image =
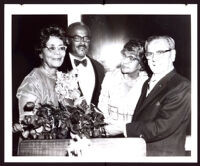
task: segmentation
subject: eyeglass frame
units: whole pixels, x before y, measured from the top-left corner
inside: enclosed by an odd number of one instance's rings
[[[57,47],[53,46],[47,47],[49,46],[44,47],[47,48],[48,51],[52,53],[56,51],[57,49],[60,53],[60,51],[66,51],[67,47],[68,46],[62,45],[64,46],[59,46]],[[66,48],[62,50],[61,48]],[[52,49],[53,48],[55,49]]]
[[[165,53],[173,50],[174,49],[170,49],[166,50],[159,50],[154,53],[152,52],[145,52],[145,55],[146,59],[152,59],[150,58],[154,57],[155,54],[160,55],[165,54]],[[152,54],[150,55],[147,54]]]
[[[140,61],[141,60],[137,58],[132,56],[126,56],[125,54],[125,50],[123,50],[122,49],[121,54],[123,58],[127,58],[130,59],[128,60],[132,62],[136,61]],[[129,53],[130,55],[131,53],[130,52],[132,51],[128,51]],[[133,55],[135,55],[135,54],[131,54]]]
[[[75,36],[69,36],[67,37],[71,38],[76,42],[81,42],[81,41],[89,43],[91,40],[89,36],[84,36],[82,37],[78,35],[73,35]],[[78,40],[74,38],[76,37],[80,38]],[[88,40],[85,40],[85,38],[88,38]]]

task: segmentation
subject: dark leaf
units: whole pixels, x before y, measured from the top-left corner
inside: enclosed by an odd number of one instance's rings
[[[24,107],[24,111],[33,111],[33,110],[35,106],[36,105],[32,102],[27,102],[25,106]]]

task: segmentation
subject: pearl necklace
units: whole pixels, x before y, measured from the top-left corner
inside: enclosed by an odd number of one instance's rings
[[[41,67],[41,68],[46,75],[50,78],[54,80],[56,80],[57,76],[55,75],[50,74],[44,67]]]

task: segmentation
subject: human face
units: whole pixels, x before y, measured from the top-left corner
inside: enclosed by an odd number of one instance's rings
[[[85,57],[88,52],[89,48],[90,40],[86,40],[89,39],[89,33],[86,28],[82,26],[77,26],[79,27],[75,27],[73,31],[71,32],[69,40],[70,47],[70,49],[71,47],[70,52],[79,59],[81,59]],[[81,39],[82,40],[77,41],[76,39],[77,37]]]
[[[140,60],[139,59],[137,55],[137,52],[133,51],[126,51],[128,50],[122,52],[121,70],[123,74],[132,74],[139,70],[141,67],[139,63]]]
[[[42,49],[42,53],[40,54],[40,58],[43,59],[43,66],[44,66],[50,69],[53,68],[57,68],[61,66],[64,60],[65,55],[66,47],[61,39],[55,36],[50,36],[49,39],[46,44],[46,47]]]
[[[173,63],[175,59],[175,50],[171,49],[170,48],[168,42],[164,39],[156,39],[154,40],[153,40],[148,44],[146,48],[146,52],[145,54],[148,61],[148,64],[154,74],[164,73],[169,71],[173,66]]]

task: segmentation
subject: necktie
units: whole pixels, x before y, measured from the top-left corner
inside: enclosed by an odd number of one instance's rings
[[[77,67],[80,63],[81,64],[84,66],[87,66],[87,60],[85,59],[81,61],[76,59],[74,59],[74,62]]]
[[[146,96],[148,96],[150,92],[151,92],[155,85],[156,81],[157,81],[155,77],[152,77],[150,81],[148,83]]]

